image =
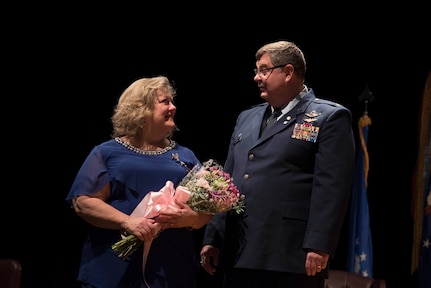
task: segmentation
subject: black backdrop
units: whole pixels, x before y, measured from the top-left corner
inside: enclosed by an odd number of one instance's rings
[[[113,107],[122,90],[139,77],[163,74],[174,80],[178,92],[176,121],[181,131],[174,136],[178,142],[193,149],[201,160],[212,158],[224,162],[231,131],[238,113],[246,107],[261,102],[256,85],[253,81],[254,53],[262,44],[279,39],[293,40],[302,48],[308,60],[307,84],[322,98],[332,99],[350,108],[354,117],[354,129],[357,134],[357,122],[364,112],[364,104],[358,98],[367,84],[376,99],[367,107],[372,123],[369,134],[370,171],[368,192],[374,253],[374,276],[388,280],[388,287],[414,287],[415,277],[410,275],[410,268],[413,221],[410,212],[411,180],[417,152],[417,127],[420,102],[430,64],[429,25],[422,16],[424,8],[386,7],[380,11],[371,6],[340,13],[320,14],[320,8],[330,9],[335,7],[317,7],[311,11],[291,7],[284,15],[262,14],[267,9],[260,8],[246,19],[242,9],[216,5],[212,7],[177,7],[183,9],[198,9],[198,13],[173,13],[151,7],[104,8],[63,7],[46,17],[26,22],[25,29],[6,36],[7,50],[4,54],[7,72],[4,83],[10,94],[5,96],[5,113],[4,132],[9,138],[5,158],[5,182],[13,182],[3,192],[1,204],[2,237],[0,257],[18,258],[23,264],[23,288],[38,287],[73,287],[78,267],[81,246],[85,235],[85,226],[64,201],[76,172],[92,146],[109,139],[111,131],[110,118]],[[333,268],[343,268],[345,264],[346,235],[343,234]]]

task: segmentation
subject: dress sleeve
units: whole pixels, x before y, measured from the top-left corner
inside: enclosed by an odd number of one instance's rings
[[[73,182],[70,190],[66,199],[71,205],[73,198],[82,195],[91,195],[97,192],[108,183],[112,180],[108,173],[107,168],[99,147],[94,147],[85,160],[79,170]]]

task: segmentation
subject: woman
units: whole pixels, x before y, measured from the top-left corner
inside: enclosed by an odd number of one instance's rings
[[[134,209],[148,192],[160,190],[168,180],[177,185],[192,167],[200,163],[193,151],[172,141],[172,135],[176,128],[174,120],[176,108],[173,102],[175,91],[168,78],[160,77],[138,79],[129,86],[120,97],[112,118],[113,130],[112,139],[95,146],[89,154],[79,170],[66,199],[72,206],[78,215],[88,222],[88,235],[84,244],[78,278],[81,287],[117,288],[122,287],[196,287],[196,275],[199,265],[194,248],[192,229],[202,228],[212,216],[197,213],[184,204],[176,203],[179,209],[164,213],[164,221],[156,224],[155,219],[130,216]],[[121,239],[122,233],[134,235],[143,241],[153,242],[144,266],[142,248],[123,260],[111,246]],[[157,235],[157,225],[163,225],[163,231]]]

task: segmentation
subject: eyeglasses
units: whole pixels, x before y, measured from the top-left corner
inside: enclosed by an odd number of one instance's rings
[[[272,72],[274,69],[283,67],[289,64],[284,64],[282,65],[278,65],[273,67],[263,68],[259,70],[260,69],[254,69],[254,71],[255,75],[259,75],[259,77],[269,77]]]

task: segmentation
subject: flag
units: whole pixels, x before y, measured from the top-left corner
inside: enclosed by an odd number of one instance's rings
[[[414,224],[411,273],[418,271],[419,288],[427,288],[431,287],[431,71],[428,75],[423,94],[418,128],[419,133],[418,148],[418,153],[412,181],[412,212]]]
[[[372,243],[367,195],[367,182],[369,162],[367,147],[368,139],[368,129],[371,124],[371,120],[366,113],[358,120],[359,135],[361,144],[357,154],[355,170],[355,174],[350,202],[350,222],[348,239],[347,266],[346,270],[350,272],[354,272],[362,276],[373,278],[373,254]]]
[[[431,176],[429,172],[426,177],[428,177],[426,202],[424,212],[424,217],[422,227],[422,236],[420,248],[419,267],[419,288],[427,288],[431,287],[431,180]],[[430,157],[428,154],[428,158]]]

